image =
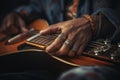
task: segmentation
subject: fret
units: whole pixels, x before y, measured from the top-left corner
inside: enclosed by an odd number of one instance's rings
[[[102,60],[106,60],[114,63],[115,62],[120,62],[119,58],[118,58],[120,55],[118,56],[113,56],[115,55],[119,55],[115,53],[119,53],[120,49],[119,51],[120,48],[118,47],[120,46],[116,47],[110,43],[105,41],[106,40],[102,40],[100,41],[90,41],[83,53],[83,55],[85,55],[91,57],[97,58]],[[52,43],[58,35],[59,34],[49,35],[44,35],[46,36],[37,34],[31,38],[27,39],[27,43],[26,41],[27,44],[39,47],[42,49],[44,49]],[[114,57],[114,61],[113,59]],[[116,51],[118,52],[115,52]]]
[[[53,42],[58,35],[59,34],[49,35],[44,35],[46,36],[42,35],[38,35],[38,33],[36,37],[36,34],[34,38],[34,35],[32,39],[27,39],[28,42],[30,42],[40,45],[48,46],[49,45]],[[86,48],[90,50],[91,49],[97,47],[105,45],[104,44],[100,42],[96,42],[92,41],[88,44],[90,45]]]
[[[39,35],[37,34],[31,38],[27,39],[27,42],[30,42],[35,44],[38,45],[48,46],[49,45],[53,42],[58,35],[58,34],[51,35],[47,35],[43,36],[45,35]]]

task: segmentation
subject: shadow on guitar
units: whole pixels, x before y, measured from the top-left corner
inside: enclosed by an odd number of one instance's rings
[[[76,57],[70,58],[72,57],[59,57],[53,56],[49,54],[47,54],[43,51],[40,51],[40,49],[34,50],[30,50],[24,51],[24,50],[19,52],[17,48],[22,44],[24,44],[26,42],[26,38],[23,38],[23,40],[16,42],[18,43],[10,44],[5,44],[7,40],[1,41],[0,44],[1,45],[0,48],[0,64],[1,66],[0,71],[4,71],[2,72],[9,71],[13,71],[28,70],[37,69],[39,70],[44,68],[45,69],[49,69],[56,73],[58,73],[58,74],[62,72],[71,68],[83,65],[91,66],[92,65],[112,65],[111,63],[107,62],[106,62],[92,58],[84,56]],[[42,20],[38,20],[36,21],[32,23],[31,23],[30,27],[32,27],[36,29],[37,30],[41,30],[49,26],[48,25],[46,22],[47,21]],[[2,56],[3,55],[5,56]]]
[[[58,60],[53,58],[44,52],[45,51],[39,50],[27,50],[29,51],[25,50],[27,51],[20,51],[16,53],[18,54],[14,53],[9,55],[0,56],[0,73],[16,72],[29,71],[36,71],[47,70],[54,74],[54,75],[58,75],[57,76],[63,72],[69,69],[75,67],[70,65],[69,65],[62,62]]]

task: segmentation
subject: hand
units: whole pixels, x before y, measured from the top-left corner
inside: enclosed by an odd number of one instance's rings
[[[6,34],[10,34],[8,35],[12,34],[15,34],[23,32],[26,32],[27,30],[24,20],[17,14],[15,13],[11,13],[7,15],[4,19],[1,26],[1,31],[0,32],[4,32]]]
[[[44,35],[49,34],[60,33],[60,35],[56,38],[54,42],[46,48],[46,52],[53,53],[53,54],[58,56],[65,55],[71,56],[80,55],[83,51],[85,48],[87,44],[90,40],[92,36],[92,31],[90,26],[89,21],[82,17],[82,18],[75,19],[63,22],[58,23],[50,26],[50,27],[46,29],[41,31],[40,34]]]

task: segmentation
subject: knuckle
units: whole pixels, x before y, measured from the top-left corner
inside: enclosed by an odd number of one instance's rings
[[[60,49],[59,52],[62,56],[63,55],[67,54],[68,51],[64,49]]]

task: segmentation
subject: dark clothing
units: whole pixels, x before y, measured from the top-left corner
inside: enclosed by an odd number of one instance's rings
[[[29,2],[29,0],[0,0],[0,24],[1,24],[4,18],[11,12],[15,9],[23,5],[27,5]]]
[[[120,32],[120,31],[118,28],[118,27],[120,24],[120,4],[119,6],[120,1],[118,0],[80,0],[79,3],[77,11],[77,16],[78,18],[85,14],[94,15],[94,14],[100,16],[99,19],[100,19],[99,24],[99,29],[97,35],[97,37],[104,35],[106,36],[107,34],[109,39],[110,38],[112,40],[116,37],[116,33],[118,36],[118,32]],[[19,13],[23,9],[28,11],[30,16],[31,16],[29,19],[31,18],[31,20],[35,18],[42,18],[46,19],[49,23],[49,24],[53,24],[58,22],[65,21],[66,19],[66,17],[65,17],[67,9],[66,6],[70,5],[68,3],[72,0],[30,0],[30,3],[26,5],[21,6],[13,10]],[[75,79],[74,77],[70,79],[66,79],[66,77],[60,78],[60,80],[80,80],[81,78],[84,80],[94,80],[92,79],[86,78],[89,77],[83,74],[87,73],[92,72],[99,76],[100,77],[99,80],[109,80],[111,79],[107,78],[104,77],[108,77],[108,75],[113,76],[112,74],[109,74],[109,71],[118,77],[119,77],[118,72],[114,71],[113,69],[109,70],[109,66],[108,69],[106,66],[105,68],[101,67],[95,67],[91,66],[93,67],[80,67],[76,69],[70,70],[74,73],[78,75],[77,77],[75,74]],[[41,72],[39,73],[35,71],[36,72],[28,72],[24,71],[22,72],[10,73],[4,74],[4,73],[0,75],[0,79],[3,80],[11,80],[9,79],[18,80],[39,80],[37,79],[41,80],[41,75],[44,75],[44,72]],[[47,76],[51,73],[45,72],[45,78],[44,76],[43,80],[54,80],[53,77],[52,78]],[[112,32],[109,31],[105,29],[112,29]],[[108,26],[104,25],[107,23],[110,25]],[[100,75],[102,74],[106,73],[105,74],[107,75]],[[112,35],[108,35],[109,33]],[[69,71],[68,73],[67,75],[69,75]],[[48,67],[50,67],[49,64]],[[66,73],[64,74],[66,75]],[[51,75],[53,76],[55,75]],[[46,78],[47,77],[49,78]]]
[[[115,35],[119,33],[120,29],[119,31],[118,27],[120,24],[120,7],[119,5],[120,1],[116,0],[80,0],[79,3],[77,10],[77,17],[80,17],[85,14],[94,15],[94,14],[99,15],[104,15],[104,18],[99,17],[99,29],[96,35],[97,35],[98,38],[101,38],[102,35],[102,38],[106,38],[106,36],[112,40],[113,38],[114,40]],[[66,20],[65,16],[66,14],[66,10],[67,10],[66,6],[69,6],[71,2],[71,0],[48,0],[50,1],[46,0],[30,0],[30,1],[29,5],[22,6],[14,11],[20,12],[23,9],[27,10],[31,15],[35,17],[35,16],[46,19],[49,23],[50,24],[52,24]],[[107,23],[106,20],[104,22],[105,16],[107,20]],[[107,26],[108,24],[109,26],[109,27]],[[110,29],[109,30],[109,31],[106,30]]]
[[[9,55],[4,56],[0,56],[0,80],[120,80],[120,71],[119,66],[112,68],[114,67],[106,66],[81,66],[77,67],[69,65],[70,64],[65,64],[65,63],[58,60],[52,57],[44,52],[39,50],[35,51],[31,50],[32,51],[25,51],[16,53]],[[68,70],[70,71],[67,71]]]
[[[66,14],[68,6],[71,5],[73,0],[41,0],[11,0],[13,1],[5,0],[6,1],[1,0],[1,4],[0,22],[1,23],[3,19],[9,12],[14,11],[19,13],[22,10],[27,10],[29,12],[30,16],[30,17],[27,22],[31,21],[37,18],[43,18],[47,20],[49,24],[52,24],[66,20]],[[95,14],[100,15],[104,15],[104,18],[99,17],[99,25],[98,27],[99,29],[96,35],[97,38],[106,38],[106,36],[112,40],[116,38],[116,35],[119,35],[120,31],[120,27],[118,30],[118,26],[120,25],[120,4],[119,6],[120,1],[118,0],[80,0],[79,3],[77,10],[77,17],[80,17],[85,14],[89,14],[91,15]],[[6,2],[9,1],[8,3]],[[109,28],[109,32],[108,30]]]

